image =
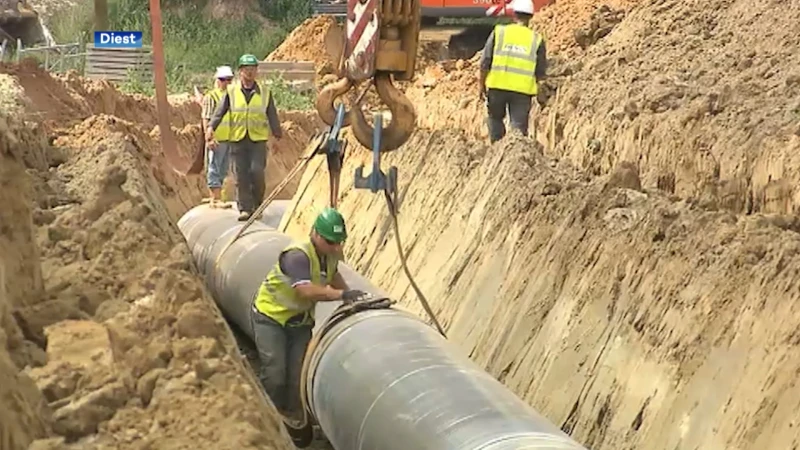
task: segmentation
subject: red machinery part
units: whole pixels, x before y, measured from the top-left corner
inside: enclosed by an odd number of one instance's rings
[[[375,73],[375,55],[380,35],[380,14],[381,0],[348,0],[347,7],[345,58],[344,68],[348,78],[353,81],[357,82],[372,78]]]

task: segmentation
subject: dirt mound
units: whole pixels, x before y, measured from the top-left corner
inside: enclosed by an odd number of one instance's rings
[[[675,1],[650,2],[633,11],[603,41],[590,48],[587,58],[571,68],[572,73],[562,84],[549,117],[541,117],[539,124],[554,155],[562,156],[595,173],[605,173],[620,160],[634,161],[641,167],[643,184],[703,203],[706,207],[727,209],[737,212],[757,211],[791,213],[798,211],[795,187],[800,176],[795,168],[800,147],[800,70],[800,42],[795,29],[800,17],[798,4],[780,8],[747,0],[707,2],[703,4]]]
[[[53,75],[39,68],[34,60],[24,60],[20,65],[10,64],[0,64],[0,74],[6,74],[14,77],[22,88],[31,108],[26,113],[26,119],[35,120],[50,128],[68,128],[94,114],[108,114],[150,128],[156,126],[155,104],[150,98],[140,95],[120,95],[119,91],[110,83],[104,80],[91,80],[77,76],[74,72],[66,75]],[[188,124],[199,123],[200,106],[193,102],[185,101],[178,104],[173,104],[171,110],[171,119],[173,127],[182,128]]]
[[[794,187],[800,175],[793,168],[800,132],[800,105],[796,100],[800,87],[800,75],[797,71],[800,42],[792,28],[800,17],[800,9],[793,7],[779,9],[746,0],[724,1],[702,4],[673,0],[644,2],[629,10],[620,23],[621,14],[607,7],[591,11],[581,2],[560,2],[542,13],[538,21],[558,11],[578,11],[588,21],[578,27],[577,39],[588,46],[586,52],[566,57],[551,51],[552,66],[532,115],[532,128],[550,156],[567,159],[595,174],[604,174],[621,161],[633,161],[641,170],[643,183],[710,207],[742,212],[764,211],[786,213],[798,210]],[[406,92],[418,108],[419,125],[430,128],[459,128],[478,139],[486,139],[485,107],[478,97],[478,69],[475,59],[462,63],[445,62],[427,69]],[[550,41],[568,39],[567,28],[549,36]]]
[[[548,74],[556,80],[540,82],[540,100],[543,104],[555,94],[555,90],[565,76],[573,75],[583,56],[582,48],[588,48],[609,34],[631,9],[642,0],[563,0],[550,5],[535,15],[533,27],[545,35],[551,67]],[[479,100],[479,53],[469,60],[447,60],[421,67],[418,75],[412,84],[405,89],[406,94],[417,106],[420,126],[433,129],[440,129],[452,127],[464,130],[473,138],[488,139],[485,123],[485,104]],[[534,116],[542,112],[535,107]]]
[[[591,33],[595,40],[609,31],[625,12],[644,0],[561,0],[544,8],[533,17],[533,28],[545,35],[548,52],[574,56],[576,51],[586,39],[586,34]]]
[[[412,272],[454,342],[482,366],[586,446],[595,450],[630,448],[653,450],[722,446],[742,449],[791,448],[800,444],[793,426],[799,390],[794,380],[800,365],[796,301],[800,292],[795,273],[800,267],[800,237],[796,217],[758,216],[743,218],[670,199],[657,191],[641,190],[636,165],[622,163],[611,176],[597,177],[543,156],[540,144],[513,136],[490,148],[451,131],[419,131],[404,148],[385,157],[384,166],[397,165],[401,179],[400,228]],[[345,182],[339,207],[350,221],[346,257],[354,267],[419,314],[424,315],[401,270],[383,198],[368,191],[355,191]],[[312,166],[304,177],[299,197],[289,210],[299,212],[285,221],[290,233],[301,237],[325,202],[328,187],[325,171]],[[348,174],[369,156],[357,151],[342,172]]]
[[[29,65],[1,67],[6,98],[23,107],[21,119],[0,119],[0,201],[4,204],[0,217],[0,253],[0,384],[2,388],[2,442],[21,449],[37,438],[32,448],[189,448],[291,448],[273,407],[264,401],[242,362],[235,344],[195,270],[174,220],[205,196],[205,177],[178,178],[168,167],[161,151],[151,98],[123,95],[106,83],[91,82],[74,76],[53,77]],[[295,162],[314,125],[307,114],[283,112],[285,137],[277,146],[267,170],[273,186]],[[188,103],[172,108],[173,129],[180,152],[187,156],[199,135],[195,105]]]
[[[34,175],[63,199],[61,206],[34,209],[45,289],[38,302],[17,309],[15,314],[26,338],[47,348],[47,364],[28,371],[44,394],[53,411],[53,432],[80,448],[120,447],[134,443],[180,449],[189,435],[209,445],[257,448],[267,443],[280,449],[280,432],[273,415],[254,400],[257,388],[247,378],[223,323],[192,267],[186,246],[172,223],[180,207],[170,208],[161,198],[179,197],[178,190],[199,200],[200,191],[164,178],[165,170],[156,170],[148,159],[147,146],[135,147],[143,136],[118,119],[100,115],[75,129],[72,135],[56,139],[54,145],[65,150],[67,158],[53,170]],[[49,200],[38,196],[33,201],[39,206]]]
[[[336,24],[334,16],[316,16],[306,20],[292,31],[282,43],[272,52],[267,56],[266,61],[313,61],[319,75],[323,75],[335,72],[335,64],[330,59],[327,53],[324,39],[330,28]]]
[[[151,164],[158,176],[183,187],[190,185],[199,187],[204,184],[204,177],[194,177],[181,181],[168,171],[163,171],[166,161],[161,155],[155,105],[151,98],[140,95],[121,95],[113,85],[103,80],[89,80],[75,75],[55,76],[42,70],[32,61],[26,61],[19,66],[10,64],[0,65],[0,76],[11,76],[19,86],[5,86],[5,90],[22,88],[18,93],[24,96],[24,117],[41,124],[52,135],[79,140],[73,144],[86,146],[112,130],[124,134],[136,150],[141,152]],[[279,111],[286,135],[282,141],[273,143],[266,172],[268,192],[275,187],[289,170],[293,167],[312,134],[324,126],[312,112]],[[200,135],[199,106],[188,98],[171,103],[171,123],[183,156],[188,159]],[[186,198],[185,191],[177,190],[177,198],[165,197],[171,211],[182,211],[194,204],[194,200]],[[290,198],[296,188],[297,181],[292,181],[278,198]],[[228,181],[230,190],[234,190],[233,181]],[[231,173],[230,180],[236,177]]]
[[[25,339],[13,316],[14,309],[29,302],[42,293],[42,275],[37,260],[38,253],[31,224],[30,185],[25,174],[25,166],[44,160],[44,143],[19,122],[5,116],[4,112],[0,112],[0,191],[6,194],[2,196],[3,206],[0,210],[0,274],[0,440],[4,449],[27,448],[28,443],[35,439],[45,437],[48,432],[47,422],[48,411],[46,402],[34,382],[19,369],[37,359],[41,362],[44,358],[43,351]]]

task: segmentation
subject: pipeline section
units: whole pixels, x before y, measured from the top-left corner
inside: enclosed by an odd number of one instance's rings
[[[332,445],[339,450],[587,450],[539,414],[471,360],[417,316],[402,309],[366,310],[345,318],[326,330],[310,357],[311,365],[305,380],[311,412]],[[178,225],[209,288],[224,314],[252,339],[253,333],[250,317],[253,299],[261,282],[291,239],[276,229],[288,201],[272,203],[265,213],[263,221],[254,223],[224,254],[215,268],[219,253],[243,225],[234,211],[210,208],[204,205],[193,208],[179,220]],[[350,287],[381,296],[387,295],[343,263],[339,268]],[[319,303],[317,313],[317,331],[338,302]]]

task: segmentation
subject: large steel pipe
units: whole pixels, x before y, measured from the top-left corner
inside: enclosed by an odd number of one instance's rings
[[[276,230],[289,201],[273,201],[266,210],[261,221],[253,224],[219,258],[223,250],[244,225],[237,220],[237,213],[231,210],[212,209],[205,205],[197,206],[182,216],[177,224],[185,238],[194,258],[196,265],[203,276],[208,287],[224,314],[252,339],[252,331],[249,310],[260,284],[272,266],[276,263],[280,252],[291,242],[291,238]],[[364,278],[347,266],[341,268],[343,275],[353,288],[385,297],[384,292],[374,287]],[[318,304],[316,311],[317,330],[325,319],[341,302],[327,302]]]
[[[368,310],[345,318],[326,330],[312,353],[306,384],[310,409],[333,446],[338,450],[585,450],[479,367],[417,316],[399,309]],[[199,206],[190,211],[178,222],[194,257],[221,309],[252,338],[252,330],[248,316],[257,287],[290,238],[263,223],[256,223],[230,247],[215,266],[219,253],[241,227],[234,212]],[[350,286],[379,295],[386,295],[348,267],[342,267],[343,274]],[[283,204],[268,211],[266,222],[282,213]],[[325,316],[318,311],[318,326]]]

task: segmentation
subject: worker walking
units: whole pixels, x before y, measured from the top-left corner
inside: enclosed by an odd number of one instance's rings
[[[246,54],[239,58],[239,80],[228,87],[210,121],[206,131],[206,139],[210,146],[217,145],[213,134],[222,130],[222,135],[228,136],[230,152],[233,159],[237,182],[237,200],[240,213],[239,220],[245,222],[264,199],[265,191],[265,170],[267,162],[267,142],[272,135],[277,141],[283,136],[275,104],[270,90],[256,83],[258,60],[254,55]],[[227,119],[223,120],[227,113]]]
[[[500,140],[506,133],[504,121],[508,109],[511,126],[527,137],[529,117],[533,98],[538,92],[537,79],[544,78],[547,67],[545,44],[541,35],[530,28],[529,24],[534,12],[533,0],[512,0],[511,7],[513,14],[513,24],[497,25],[485,44],[480,65],[480,78],[481,98],[486,100],[488,115],[488,126],[491,143]]]
[[[307,241],[292,244],[285,248],[259,288],[251,312],[253,332],[261,364],[259,378],[266,392],[278,409],[288,418],[299,418],[302,414],[302,406],[299,393],[301,367],[314,325],[314,303],[344,299],[364,294],[359,291],[350,291],[338,269],[343,244],[347,236],[344,219],[339,212],[331,208],[325,208],[316,218]]]
[[[230,206],[223,202],[221,193],[223,183],[228,173],[229,163],[228,135],[224,134],[224,130],[218,130],[214,135],[215,147],[211,148],[207,141],[206,150],[207,178],[207,185],[210,193],[209,204],[212,208],[219,207],[226,208]],[[207,130],[213,114],[217,108],[223,95],[234,76],[232,69],[228,66],[218,66],[215,73],[215,87],[203,96],[202,121],[203,130]]]

